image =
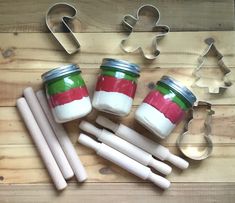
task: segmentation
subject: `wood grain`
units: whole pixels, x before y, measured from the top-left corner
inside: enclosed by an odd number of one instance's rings
[[[180,69],[182,68],[160,69],[159,68],[148,70],[146,69],[142,71],[142,75],[138,82],[138,86],[136,96],[134,100],[134,105],[139,105],[150,90],[148,85],[154,84],[164,75],[169,75],[180,81],[183,81],[184,84],[193,90],[199,100],[205,100],[217,105],[227,104],[230,105],[235,103],[235,86],[233,85],[224,92],[215,95],[207,93],[207,89],[198,87],[194,87],[195,78],[192,75],[193,69]],[[22,90],[28,86],[33,86],[35,90],[42,88],[42,83],[40,77],[43,71],[35,70],[33,72],[30,70],[12,70],[10,71],[6,70],[2,70],[0,77],[0,93],[1,97],[0,106],[15,106],[16,99],[22,95]],[[91,99],[94,90],[98,73],[98,69],[91,69],[89,70],[85,69],[82,74],[87,86],[90,93]],[[235,80],[232,81],[235,85]],[[235,68],[231,69],[235,71]]]
[[[160,46],[163,51],[159,58],[151,63],[144,61],[142,57],[138,54],[124,54],[119,47],[123,34],[78,34],[82,41],[87,41],[80,53],[72,56],[65,55],[60,46],[52,41],[51,35],[34,33],[13,35],[14,34],[0,34],[0,40],[2,56],[0,59],[0,67],[1,71],[0,80],[0,94],[2,98],[0,102],[0,106],[14,106],[16,98],[21,96],[23,88],[30,85],[38,89],[41,83],[40,75],[47,70],[53,67],[70,62],[79,63],[83,71],[83,75],[91,94],[94,88],[97,74],[102,58],[109,57],[125,59],[142,65],[142,75],[140,79],[136,98],[134,102],[135,105],[139,104],[148,92],[148,85],[157,81],[163,75],[170,75],[177,79],[193,90],[199,100],[207,100],[214,104],[235,104],[235,85],[232,86],[220,94],[207,94],[208,90],[204,88],[199,88],[194,85],[196,78],[192,76],[193,70],[198,64],[197,59],[208,46],[203,41],[206,37],[211,36],[216,40],[216,46],[219,51],[224,54],[224,62],[230,68],[231,72],[229,76],[232,82],[235,83],[235,41],[234,43],[235,32],[190,32],[188,33],[172,33],[161,42]],[[217,62],[213,56],[207,58],[205,67],[209,73],[211,70],[220,71]],[[143,38],[143,33],[139,33],[139,37]],[[145,33],[146,37],[151,34]],[[104,39],[108,42],[103,44]]]
[[[147,202],[151,203],[154,202],[171,203],[175,202],[184,203],[188,203],[190,198],[190,202],[216,202],[233,203],[235,195],[234,193],[235,187],[235,183],[199,183],[195,184],[189,183],[173,183],[170,190],[163,192],[152,185],[147,183],[143,184],[127,183],[123,187],[123,183],[86,183],[80,186],[76,184],[70,184],[68,188],[60,194],[56,193],[52,185],[14,185],[8,186],[0,185],[0,198],[3,203],[8,202],[13,202],[11,203],[19,202],[19,198],[22,203],[34,202],[36,198],[37,202],[50,202],[55,203],[70,202],[74,203],[78,201],[87,202],[96,202],[109,203],[110,199],[114,202],[130,202],[136,203]]]
[[[24,125],[16,108],[14,107],[0,107],[0,146],[3,145],[17,146],[20,145],[32,145],[32,142],[28,133]],[[235,144],[235,137],[234,133],[235,129],[235,105],[231,106],[212,106],[215,113],[212,118],[212,125],[211,123],[213,137],[212,138],[215,146],[224,146],[232,144]],[[158,141],[153,134],[149,132],[134,120],[134,113],[137,107],[134,107],[131,112],[129,116],[121,119],[117,117],[103,113],[104,115],[109,117],[113,120],[117,122],[121,122],[125,124],[130,127],[135,128],[139,132],[149,137]],[[74,145],[76,145],[78,133],[79,133],[78,125],[81,120],[77,120],[65,124],[71,140]],[[175,146],[175,141],[178,136],[182,131],[184,123],[183,120],[177,127],[169,138],[165,140],[161,140],[161,144],[162,143],[167,146]],[[193,120],[192,131],[200,131],[200,127],[204,117],[195,116],[197,117]],[[86,121],[87,120],[93,123],[98,113],[97,111],[93,110],[93,112],[86,117]],[[223,128],[224,125],[227,128]]]
[[[48,174],[36,152],[34,146],[8,146],[0,146],[1,157],[0,164],[1,164],[0,175],[2,178],[0,184],[6,184],[19,183],[23,184],[42,183],[50,183],[51,181]],[[235,159],[234,156],[235,152],[234,145],[216,146],[214,149],[212,157],[203,162],[196,162],[190,161],[190,168],[182,172],[173,167],[172,173],[166,178],[173,182],[235,182],[235,179],[233,171]],[[87,171],[89,178],[86,182],[143,182],[142,180],[132,175],[115,165],[99,157],[91,151],[89,152],[81,146],[79,145],[77,149],[79,156]],[[178,150],[174,147],[168,147],[175,154]],[[70,182],[77,182],[73,178]]]
[[[81,33],[76,34],[82,46],[81,52],[72,56],[66,55],[64,50],[56,41],[46,28],[44,19],[47,8],[58,0],[44,0],[36,2],[32,0],[20,1],[12,1],[0,0],[0,164],[0,202],[110,202],[230,202],[234,202],[235,194],[235,178],[234,174],[235,160],[235,86],[231,87],[221,95],[209,95],[202,89],[191,87],[195,79],[192,75],[193,70],[198,64],[198,58],[207,47],[203,41],[210,36],[215,39],[217,48],[224,56],[224,62],[231,70],[230,78],[235,85],[235,53],[234,10],[234,0],[201,0],[197,1],[171,0],[144,1],[135,0],[129,1],[121,0],[113,1],[109,0],[95,1],[91,0],[67,1],[77,7],[79,12],[73,27],[75,33],[81,29]],[[69,180],[69,187],[61,193],[57,193],[53,186],[35,147],[15,107],[16,98],[20,97],[24,88],[28,86],[33,86],[35,90],[41,88],[41,74],[49,69],[68,63],[78,63],[81,68],[91,96],[92,94],[101,61],[104,57],[118,58],[137,63],[141,66],[142,71],[133,108],[129,116],[121,119],[110,115],[108,116],[117,122],[122,122],[155,141],[160,141],[134,120],[134,112],[146,94],[156,81],[163,75],[170,75],[179,80],[193,90],[200,99],[212,101],[215,112],[212,121],[212,130],[214,146],[213,154],[209,159],[199,162],[190,161],[190,166],[188,170],[182,172],[174,168],[172,174],[168,177],[173,183],[170,189],[164,192],[150,183],[144,182],[120,168],[97,156],[92,150],[77,144],[78,126],[79,120],[70,122],[65,125],[71,140],[89,175],[89,181],[81,185],[77,184],[75,179]],[[121,24],[121,20],[126,13],[135,15],[136,9],[145,2],[156,5],[161,13],[160,23],[169,25],[172,31],[162,40],[157,43],[162,55],[150,63],[144,60],[138,53],[126,54],[119,48],[120,41],[128,36]],[[182,121],[177,127],[169,138],[161,142],[177,155],[181,155],[175,144],[176,139],[181,132],[185,121]],[[148,30],[147,26],[143,25],[139,27],[135,34],[136,40],[145,43],[151,43],[150,39],[156,34]],[[209,55],[206,61],[204,70],[206,74],[211,71],[218,72],[217,60]],[[204,117],[196,114],[191,130],[199,136]],[[94,110],[86,119],[93,122],[98,113]]]
[[[217,0],[212,1],[208,0],[193,1],[173,0],[160,0],[156,1],[146,0],[144,2],[137,0],[127,1],[123,0],[113,1],[107,0],[95,2],[91,0],[80,0],[79,2],[74,0],[65,1],[74,5],[78,10],[78,16],[74,23],[74,32],[80,30],[78,18],[81,22],[82,32],[118,32],[123,31],[121,24],[122,19],[124,15],[129,14],[136,15],[136,12],[139,7],[144,4],[152,4],[158,7],[161,13],[161,23],[170,26],[172,31],[180,31],[219,30],[233,30],[234,26],[233,18],[230,16],[234,16],[234,1],[230,0],[221,1]],[[32,0],[27,0],[23,3],[20,1],[13,1],[1,0],[0,5],[0,32],[46,32],[48,31],[45,25],[44,17],[49,6],[58,1],[56,0],[43,0],[36,3]],[[141,31],[148,31],[144,25],[138,29]]]
[[[51,181],[48,176],[29,135],[24,126],[15,107],[1,107],[0,116],[0,175],[3,179],[0,183],[46,183]],[[231,107],[225,106],[215,106],[214,109],[216,114],[213,118],[213,123],[212,123],[214,147],[213,156],[207,160],[202,162],[190,162],[190,168],[183,172],[181,172],[175,168],[169,178],[172,182],[235,182],[235,178],[233,174],[233,170],[235,161],[235,147],[234,127],[235,121],[235,106]],[[128,182],[132,181],[142,182],[141,180],[123,170],[107,161],[99,157],[91,150],[78,144],[76,140],[79,133],[78,125],[78,121],[74,121],[65,125],[69,133],[71,139],[78,153],[88,172],[89,176],[88,182]],[[181,123],[169,138],[161,143],[168,147],[173,153],[181,155],[175,145],[175,141],[177,137],[182,130],[183,123]],[[153,139],[155,137],[134,121],[133,116],[134,108],[131,115],[121,121]],[[196,117],[194,128],[195,130],[200,126],[196,124],[200,123],[203,117]],[[94,112],[86,118],[89,120],[94,120],[97,113]],[[227,124],[227,130],[225,130],[221,127]]]
[[[22,33],[18,34],[8,33],[0,33],[0,69],[43,69],[47,70],[62,64],[69,63],[78,63],[82,69],[98,68],[103,58],[108,57],[122,59],[137,63],[143,68],[195,68],[198,64],[198,59],[209,46],[203,41],[209,37],[214,38],[216,47],[223,55],[224,64],[230,67],[235,67],[235,31],[226,31],[222,32],[172,32],[163,39],[159,41],[158,46],[162,54],[154,61],[145,61],[143,57],[138,53],[127,54],[121,50],[120,45],[121,40],[128,36],[123,33],[77,33],[76,36],[81,44],[81,50],[79,53],[72,55],[68,55],[54,38],[51,34],[39,33]],[[151,32],[135,33],[136,41],[140,40],[147,43],[151,43],[153,35]],[[205,67],[218,67],[216,59],[212,56],[208,56]]]

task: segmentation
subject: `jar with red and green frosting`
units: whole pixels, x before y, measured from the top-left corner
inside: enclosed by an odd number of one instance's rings
[[[55,121],[59,123],[63,123],[69,121],[86,116],[90,111],[91,113],[92,108],[88,92],[84,81],[81,75],[80,68],[74,64],[68,65],[53,69],[43,74],[42,76],[49,105],[52,111]]]
[[[140,76],[140,69],[138,65],[122,60],[104,58],[100,68],[101,70],[97,81],[95,90],[92,102],[93,107],[100,111],[106,112],[120,116],[124,116],[128,115],[131,110],[132,105],[136,90],[138,77]]]
[[[146,96],[141,105],[140,105],[135,113],[135,119],[139,121],[140,123],[159,137],[163,139],[167,137],[173,130],[176,126],[184,117],[187,111],[195,104],[196,98],[194,94],[186,87],[171,77],[167,76],[163,76],[157,83],[154,89]]]

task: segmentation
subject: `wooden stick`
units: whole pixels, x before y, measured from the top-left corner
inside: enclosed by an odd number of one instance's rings
[[[37,123],[41,130],[56,161],[65,179],[70,179],[74,174],[62,149],[56,137],[56,136],[51,128],[50,124],[49,124],[45,115],[40,105],[32,88],[28,87],[29,88],[24,89],[24,95],[27,102],[34,116]]]
[[[87,178],[87,174],[77,154],[75,149],[68,136],[62,124],[56,123],[54,119],[50,109],[49,108],[46,97],[43,91],[44,90],[40,90],[36,92],[36,95],[41,106],[53,130],[59,141],[62,148],[67,158],[70,165],[71,166],[78,181],[81,182],[85,181]]]
[[[67,184],[52,154],[38,125],[26,101],[24,98],[19,98],[17,101],[17,109],[18,107],[20,113],[31,136],[35,144],[48,171],[57,190],[62,190],[66,188]]]

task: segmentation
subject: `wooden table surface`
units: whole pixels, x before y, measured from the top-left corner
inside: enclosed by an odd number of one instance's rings
[[[197,64],[197,60],[206,48],[204,39],[212,36],[215,40],[217,49],[224,55],[224,63],[231,69],[230,79],[235,83],[235,41],[234,22],[234,0],[209,0],[187,1],[181,0],[137,1],[113,0],[95,1],[91,0],[67,1],[77,7],[79,11],[78,17],[81,21],[82,30],[77,35],[82,47],[80,52],[71,56],[67,55],[46,28],[44,19],[47,8],[57,1],[51,0],[32,1],[34,0],[14,1],[0,0],[0,163],[0,202],[182,202],[234,202],[235,194],[235,85],[218,95],[211,95],[204,89],[193,86],[195,79],[192,73]],[[200,100],[206,100],[211,102],[215,111],[212,122],[212,137],[214,144],[214,150],[211,157],[203,161],[190,161],[189,169],[181,171],[173,167],[173,173],[167,177],[173,184],[168,191],[163,191],[152,184],[141,180],[109,162],[99,157],[91,150],[76,143],[79,132],[78,125],[79,121],[70,122],[65,125],[71,139],[89,175],[87,182],[83,184],[78,184],[75,179],[70,180],[67,189],[60,193],[56,191],[28,133],[15,107],[16,99],[20,97],[24,88],[31,85],[36,91],[42,86],[40,74],[54,67],[69,63],[78,63],[83,71],[83,75],[91,95],[92,95],[101,60],[106,57],[125,59],[141,65],[142,71],[133,108],[130,115],[122,119],[114,118],[116,122],[120,121],[153,139],[154,136],[134,121],[133,114],[135,110],[149,90],[150,86],[164,74],[172,76],[179,80],[192,89]],[[161,24],[166,24],[170,26],[172,32],[160,42],[161,55],[150,64],[137,53],[133,54],[127,54],[122,51],[119,46],[120,41],[126,36],[120,23],[125,14],[135,14],[136,9],[144,3],[150,3],[158,7],[161,13]],[[176,139],[182,130],[184,123],[182,121],[167,140],[160,142],[166,146],[175,154],[183,156],[176,147]],[[209,55],[205,67],[205,75],[219,70],[216,59]],[[144,26],[139,28],[139,32],[136,37],[148,41],[152,35]],[[199,133],[204,117],[200,115],[195,115],[193,130]],[[98,112],[93,111],[86,119],[93,122]],[[79,21],[75,20],[74,30],[79,31]]]

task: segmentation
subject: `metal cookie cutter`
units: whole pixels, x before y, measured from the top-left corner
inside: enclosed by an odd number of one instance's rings
[[[80,44],[72,30],[69,24],[72,19],[74,19],[77,14],[77,11],[75,7],[69,4],[65,3],[56,3],[49,8],[46,14],[46,24],[48,28],[54,36],[56,39],[66,51],[68,54],[72,54],[78,52],[80,48]],[[63,33],[55,33],[59,31],[63,31]]]
[[[209,93],[220,93],[220,90],[224,89],[224,90],[232,85],[232,83],[227,76],[231,72],[229,68],[227,67],[223,61],[223,56],[218,50],[215,45],[215,42],[213,38],[207,38],[205,41],[205,42],[208,46],[207,48],[204,52],[199,58],[198,61],[198,65],[195,69],[193,73],[194,76],[196,76],[196,80],[194,84],[195,85],[199,87],[206,88],[207,88]],[[200,70],[201,70],[204,64],[206,57],[209,53],[210,51],[214,51],[212,52],[214,53],[216,58],[217,58],[219,67],[223,75],[223,76],[221,79],[221,81],[216,81],[210,78],[208,78],[207,82],[204,83],[206,84],[200,84],[200,80],[202,79],[202,74],[200,74]]]
[[[211,139],[211,124],[212,116],[215,112],[211,109],[211,104],[207,102],[199,101],[196,106],[193,107],[189,112],[183,132],[177,139],[176,143],[182,153],[189,158],[195,160],[201,160],[205,159],[211,155],[213,148],[213,143]],[[202,131],[204,139],[205,139],[206,143],[205,147],[199,146],[197,148],[194,144],[184,143],[184,139],[188,136],[190,135],[189,128],[190,125],[194,118],[193,115],[195,108],[203,108],[201,107],[206,107],[206,117],[204,121],[204,125],[202,129],[199,129]]]
[[[158,25],[160,18],[160,12],[155,6],[147,4],[142,6],[138,9],[136,17],[132,15],[125,15],[122,22],[125,28],[126,29],[130,32],[127,38],[122,40],[120,44],[121,47],[125,52],[130,53],[134,52],[138,50],[146,59],[152,60],[156,58],[160,53],[160,52],[157,48],[157,41],[158,39],[163,37],[164,36],[168,33],[170,29],[168,26],[164,25]],[[152,31],[158,32],[152,41],[152,45],[151,47],[152,53],[150,54],[146,54],[141,46],[130,47],[126,45],[131,35],[134,31],[134,28],[137,23],[140,19],[140,17],[143,17],[148,18],[153,17],[154,19],[153,25],[152,27]]]

